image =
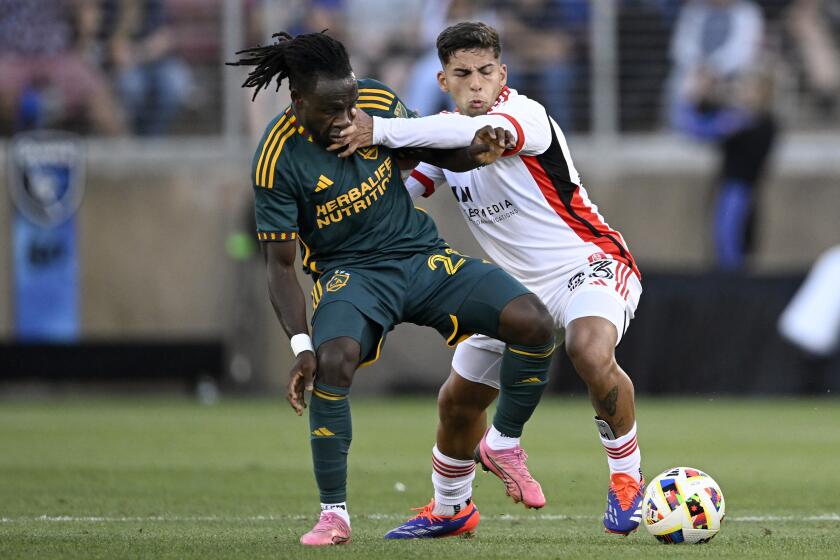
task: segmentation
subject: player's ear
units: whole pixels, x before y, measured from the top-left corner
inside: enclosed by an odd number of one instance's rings
[[[440,89],[447,94],[449,91],[448,85],[447,85],[445,72],[442,70],[437,72],[437,78]]]
[[[299,107],[303,102],[303,97],[297,89],[291,88],[290,93],[291,99],[295,107]]]
[[[502,86],[505,86],[507,81],[507,68],[505,64],[501,64],[500,67],[500,82]]]

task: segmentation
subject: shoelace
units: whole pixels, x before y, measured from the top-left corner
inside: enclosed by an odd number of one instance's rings
[[[433,514],[433,503],[431,502],[424,507],[412,508],[412,511],[419,511],[421,512],[412,519],[424,518],[431,523],[438,521],[440,521],[440,517]]]
[[[522,448],[516,448],[513,452],[514,461],[511,462],[511,466],[515,469],[520,472],[520,473],[524,471],[527,475],[526,480],[533,480],[530,474],[527,470],[525,466],[525,461],[527,460],[528,456]]]
[[[334,517],[338,517],[336,514],[328,513],[324,513],[319,519],[319,521],[313,529],[311,533],[319,533],[332,531],[334,528],[330,523]]]
[[[613,491],[617,498],[620,506],[622,510],[626,510],[630,508],[636,495],[637,495],[640,489],[640,484],[631,477],[619,477],[619,482],[613,484]]]

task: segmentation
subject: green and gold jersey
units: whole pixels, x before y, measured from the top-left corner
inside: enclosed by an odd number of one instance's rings
[[[343,159],[316,144],[300,124],[289,106],[268,125],[254,156],[251,173],[255,194],[257,233],[261,242],[299,240],[304,268],[313,275],[341,266],[360,265],[432,251],[444,245],[431,218],[415,207],[402,181],[392,150],[381,145],[357,150],[353,156]],[[359,92],[358,107],[372,115],[391,118],[412,116],[394,92],[380,82],[365,79],[358,82]]]

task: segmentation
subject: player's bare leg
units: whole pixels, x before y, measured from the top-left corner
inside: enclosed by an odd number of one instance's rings
[[[438,407],[439,421],[436,440],[438,450],[449,457],[462,460],[473,459],[475,449],[487,428],[487,419],[486,410],[498,396],[499,391],[491,386],[467,380],[452,370],[449,377],[440,389],[438,396]]]
[[[321,514],[318,522],[313,529],[301,537],[301,544],[315,546],[346,544],[350,539],[350,522],[346,504],[346,486],[347,458],[352,437],[352,429],[348,396],[354,373],[358,365],[360,357],[360,344],[350,337],[341,337],[324,342],[317,350],[318,367],[309,408],[310,416],[311,443],[315,474],[321,498]]]
[[[604,521],[605,528],[611,532],[626,534],[636,529],[640,520],[640,505],[643,483],[641,479],[640,464],[641,458],[636,439],[634,391],[632,381],[616,362],[614,351],[618,336],[615,325],[607,319],[592,316],[575,319],[566,328],[566,351],[576,370],[588,387],[591,402],[597,414],[596,421],[609,462],[611,478],[607,510]]]
[[[579,375],[588,387],[590,399],[599,418],[607,421],[616,437],[624,435],[631,430],[635,421],[634,388],[631,380],[616,362],[614,350],[617,339],[616,328],[610,321],[601,317],[582,317],[572,321],[567,327],[566,338],[566,352]]]

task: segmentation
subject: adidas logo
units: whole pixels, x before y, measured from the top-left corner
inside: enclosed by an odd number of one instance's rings
[[[312,435],[323,437],[328,437],[336,435],[332,432],[326,427],[321,427],[311,432]]]
[[[328,178],[323,175],[321,175],[318,180],[318,182],[315,188],[315,192],[319,192],[331,186],[334,182]]]

